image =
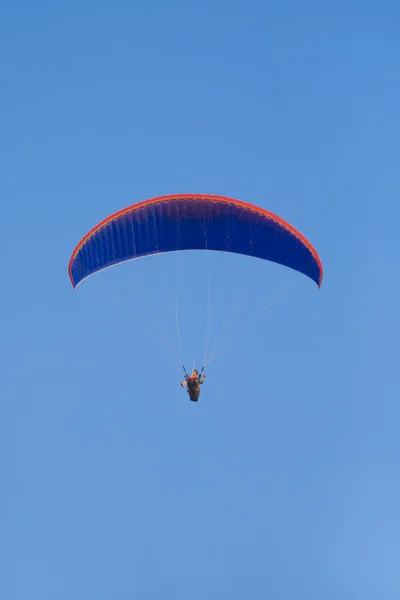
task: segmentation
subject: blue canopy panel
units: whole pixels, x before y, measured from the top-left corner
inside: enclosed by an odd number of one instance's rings
[[[300,272],[312,279],[320,287],[322,282],[323,268],[317,252],[304,236],[288,223],[279,217],[262,208],[241,201],[219,196],[189,195],[177,195],[156,198],[135,204],[112,215],[93,228],[78,244],[72,255],[69,266],[69,275],[74,288],[87,277],[101,270],[124,261],[157,253],[181,250],[213,250],[246,255],[275,262]]]

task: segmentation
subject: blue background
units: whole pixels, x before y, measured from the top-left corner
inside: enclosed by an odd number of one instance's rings
[[[398,240],[399,194],[400,8],[397,2],[227,2],[24,1],[3,6],[0,21],[0,119],[2,283],[1,303],[1,392],[0,597],[15,600],[163,598],[342,599],[398,599],[400,591],[399,385],[398,381],[399,331]],[[292,223],[316,246],[325,268],[322,290],[301,274],[245,257],[192,253],[145,258],[97,274],[73,292],[66,269],[74,245],[97,221],[133,202],[171,193],[214,193],[259,204]],[[200,366],[204,352],[209,363],[199,404],[190,403],[179,383],[183,373],[179,360]]]

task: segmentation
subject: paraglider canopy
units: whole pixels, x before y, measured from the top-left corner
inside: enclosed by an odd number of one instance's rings
[[[186,194],[158,197],[132,205],[109,216],[88,232],[76,246],[69,263],[69,276],[74,289],[90,275],[116,264],[129,260],[153,254],[189,250],[212,250],[242,254],[278,263],[302,273],[313,280],[320,287],[322,283],[323,269],[321,261],[316,251],[309,241],[291,225],[278,216],[258,206],[223,196]]]

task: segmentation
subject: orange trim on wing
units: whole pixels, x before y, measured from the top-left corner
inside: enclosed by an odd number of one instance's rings
[[[219,202],[226,204],[230,204],[244,208],[273,220],[285,228],[297,237],[309,250],[317,262],[320,272],[319,283],[319,287],[321,287],[323,275],[323,268],[322,263],[317,252],[307,238],[286,221],[277,215],[265,209],[249,203],[224,196],[195,194],[176,194],[156,197],[132,205],[116,212],[101,221],[86,234],[77,245],[72,254],[69,264],[68,270],[70,279],[75,290],[75,285],[72,276],[72,264],[78,253],[83,246],[92,236],[109,223],[125,215],[145,207],[166,202],[185,200]]]

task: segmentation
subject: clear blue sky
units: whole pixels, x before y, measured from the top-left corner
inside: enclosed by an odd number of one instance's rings
[[[1,304],[1,393],[0,596],[6,600],[222,599],[392,600],[400,598],[399,367],[398,231],[400,182],[400,5],[393,1],[284,2],[252,1],[152,2],[73,0],[66,2],[23,1],[2,6],[0,22],[0,119],[2,280]],[[194,254],[153,257],[104,271],[73,291],[66,272],[70,254],[82,235],[111,212],[156,195],[185,192],[223,194],[261,205],[293,223],[317,247],[326,270],[322,290],[296,272],[242,257]],[[208,311],[208,280],[212,291],[211,340],[222,344],[209,368],[199,404],[191,404],[179,384],[183,372],[167,342],[179,351],[175,321],[176,299],[185,364],[203,353]],[[218,327],[235,306],[226,331],[219,338]],[[232,306],[238,284],[238,303]]]

